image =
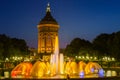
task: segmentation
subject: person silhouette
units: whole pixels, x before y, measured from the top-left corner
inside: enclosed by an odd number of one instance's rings
[[[70,80],[70,77],[68,73],[67,76],[67,80]]]

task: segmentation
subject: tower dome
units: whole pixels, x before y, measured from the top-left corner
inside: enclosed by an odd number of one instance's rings
[[[46,11],[46,15],[44,17],[39,23],[38,25],[45,24],[53,24],[58,25],[57,21],[53,18],[51,14],[50,7],[49,3],[48,3]]]

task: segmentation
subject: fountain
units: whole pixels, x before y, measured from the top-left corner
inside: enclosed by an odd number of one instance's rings
[[[11,75],[12,77],[21,76],[29,76],[30,75],[31,67],[32,69],[32,64],[28,62],[23,62],[19,64],[11,71]]]
[[[58,75],[61,76],[66,76],[67,74],[68,78],[70,76],[81,76],[78,78],[82,77],[82,78],[87,75],[96,74],[101,77],[105,76],[104,75],[104,71],[100,65],[98,63],[94,62],[90,62],[86,63],[83,61],[77,62],[70,60],[67,62],[64,61],[64,57],[63,54],[59,54],[59,47],[58,40],[58,36],[56,36],[55,41],[55,47],[54,54],[51,54],[51,56],[50,61],[36,61],[33,65],[29,62],[23,62],[19,64],[12,70],[11,75],[12,78],[15,77],[13,78],[18,77],[16,78],[21,77],[31,77],[36,78],[34,77],[41,78],[54,77]],[[108,76],[108,77],[112,75],[115,76],[116,76],[117,73],[114,71],[110,72],[112,71],[107,71],[106,76]],[[58,78],[60,78],[59,76]]]
[[[11,75],[12,78],[22,78],[20,77],[24,78],[23,77],[27,78],[25,77],[41,78],[54,77],[58,75],[62,76],[66,76],[67,74],[68,78],[70,76],[81,76],[78,78],[82,77],[82,78],[87,75],[96,74],[102,77],[104,76],[104,71],[100,65],[98,63],[94,62],[90,62],[86,63],[83,61],[76,62],[71,60],[70,60],[67,62],[64,61],[64,57],[63,54],[59,54],[58,39],[58,37],[56,37],[55,40],[55,49],[54,54],[51,54],[51,56],[50,61],[36,61],[33,65],[29,62],[23,62],[19,64],[12,70]],[[112,71],[107,71],[106,76],[108,76],[108,77],[112,75],[115,76],[116,76],[116,72],[114,71],[110,72]]]
[[[44,77],[48,77],[49,75],[49,77],[53,76],[51,77],[58,75],[68,75],[72,76],[77,75],[82,76],[90,74],[104,74],[104,71],[98,63],[93,62],[89,62],[86,64],[85,62],[81,61],[77,63],[73,61],[65,62],[63,64],[62,58],[63,60],[63,56],[61,56],[61,61],[59,61],[58,66],[60,67],[56,68],[56,64],[48,62],[40,61],[35,62],[35,63],[32,67],[31,63],[28,63],[24,62],[19,64],[12,70],[11,75],[13,77],[21,75],[25,77],[25,76],[40,77],[38,78]],[[56,72],[56,70],[59,70],[59,73]],[[54,57],[53,54],[52,56]],[[62,55],[61,53],[60,55]]]
[[[58,40],[58,36],[56,36],[55,39],[55,47],[54,54],[51,54],[51,58],[49,62],[41,61],[36,61],[34,65],[32,67],[32,64],[28,62],[23,62],[19,64],[12,70],[11,75],[12,77],[19,76],[21,76],[19,75],[26,77],[24,76],[38,77],[42,78],[43,77],[50,76],[48,77],[59,75],[68,75],[72,76],[77,75],[83,76],[89,74],[95,74],[93,73],[99,74],[97,73],[102,74],[104,74],[104,72],[102,68],[98,63],[92,62],[84,63],[86,62],[81,61],[77,63],[77,62],[70,60],[68,62],[64,62],[64,58],[63,54],[59,54],[59,47]]]
[[[31,76],[35,77],[39,77],[47,75],[50,73],[50,68],[51,70],[50,65],[48,62],[44,63],[46,62],[37,61],[33,66],[31,69],[31,73],[30,71]]]

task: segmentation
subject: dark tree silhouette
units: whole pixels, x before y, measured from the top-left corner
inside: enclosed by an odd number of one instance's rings
[[[0,57],[1,59],[5,59],[6,57],[10,58],[9,57],[17,55],[18,56],[22,55],[23,56],[28,54],[28,47],[25,41],[25,40],[22,39],[12,38],[9,37],[4,34],[1,34],[0,37]]]

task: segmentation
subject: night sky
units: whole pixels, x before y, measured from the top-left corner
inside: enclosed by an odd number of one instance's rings
[[[38,30],[37,29],[37,25],[41,19],[45,16],[46,12],[47,3],[49,2],[51,7],[51,11],[52,15],[60,25],[59,33],[60,43],[60,47],[62,48],[66,47],[66,45],[70,43],[70,41],[77,37],[79,37],[79,38],[91,41],[98,35],[102,33],[107,33],[112,34],[110,33],[116,32],[120,30],[120,0],[0,0],[0,34],[5,34],[12,38],[14,37],[22,39],[24,39],[27,43],[29,47],[33,47],[37,48],[37,34]]]

